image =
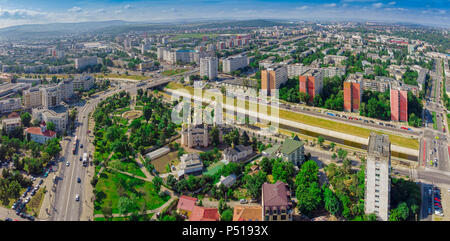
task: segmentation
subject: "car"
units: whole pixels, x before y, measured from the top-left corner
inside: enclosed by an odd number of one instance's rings
[[[70,165],[68,160],[66,163],[66,166],[69,166]]]
[[[78,194],[75,196],[75,200],[78,201],[79,201],[80,198]]]
[[[81,183],[81,181],[80,177],[77,177],[77,182],[80,183]]]
[[[29,214],[26,218],[31,221],[35,221],[35,218],[32,216],[30,215]]]
[[[10,218],[6,218],[5,221],[14,221]]]
[[[240,204],[244,204],[248,203],[248,200],[246,199],[240,199]]]
[[[31,193],[31,196],[33,196],[37,193],[36,192],[34,189]]]
[[[82,157],[80,155],[79,161],[82,161]]]
[[[32,177],[31,180],[34,181],[37,179],[34,177]]]
[[[39,182],[39,186],[40,185],[43,183],[43,179],[42,178]]]
[[[82,145],[81,143],[80,148],[83,148],[83,144]]]

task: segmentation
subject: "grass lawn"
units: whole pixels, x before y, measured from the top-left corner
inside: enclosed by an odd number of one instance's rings
[[[45,195],[44,190],[44,188],[42,188],[36,193],[37,194],[33,196],[28,204],[27,206],[26,204],[26,212],[34,216],[38,216],[40,211],[41,206]]]
[[[239,200],[242,199],[251,199],[251,197],[248,193],[247,195],[247,189],[243,188],[237,188],[239,189],[235,189],[233,193],[234,197]]]
[[[432,116],[433,122],[433,127],[436,131],[437,129],[437,119],[436,112],[433,111],[432,113],[433,117]]]
[[[98,182],[95,187],[95,191],[102,194],[96,196],[104,196],[99,200],[95,201],[94,206],[94,214],[101,214],[103,206],[111,202],[112,213],[119,213],[118,201],[121,196],[127,196],[132,200],[135,205],[136,206],[128,211],[140,211],[141,206],[145,206],[145,210],[152,210],[161,206],[170,199],[169,195],[162,198],[156,192],[152,183],[141,180],[124,174],[109,170],[104,170],[100,175]]]
[[[205,175],[211,175],[211,176],[215,174],[219,171],[219,169],[225,165],[223,162],[219,161],[217,162],[212,164],[208,167],[206,172],[202,173]]]
[[[334,131],[348,134],[360,137],[367,138],[369,137],[371,132],[375,132],[379,134],[385,134],[389,135],[391,143],[400,146],[413,149],[419,149],[419,143],[417,139],[414,139],[383,132],[381,131],[375,131],[357,126],[347,124],[326,119],[316,117],[281,109],[275,108],[273,109],[279,112],[279,117],[284,119],[301,123],[322,128]],[[170,83],[166,88],[173,89],[184,88],[192,94],[193,92],[193,88],[189,86],[184,87],[180,84]],[[267,107],[267,111],[259,107],[262,105],[258,105],[258,111],[262,113],[267,113],[269,116],[272,111],[271,106]],[[245,108],[249,109],[249,102],[245,100]],[[237,101],[238,100],[234,100],[235,106]],[[222,102],[226,104],[226,101]]]
[[[173,69],[171,70],[167,70],[163,72],[162,71],[162,75],[167,76],[171,76],[175,75],[180,74],[187,71],[187,69]]]
[[[127,161],[113,160],[108,163],[108,166],[119,170],[122,171],[127,172],[134,175],[142,177],[146,177],[145,175],[139,167],[137,163],[134,161]]]
[[[138,221],[141,221],[150,220],[154,213],[149,213],[151,214],[139,215],[138,217]],[[109,221],[130,221],[130,217],[114,217]],[[93,221],[105,221],[107,220],[103,217],[98,217],[93,219],[95,220]]]
[[[151,161],[158,173],[167,173],[166,166],[173,161],[173,163],[175,166],[179,163],[178,156],[178,151],[168,152],[167,154],[160,157]]]

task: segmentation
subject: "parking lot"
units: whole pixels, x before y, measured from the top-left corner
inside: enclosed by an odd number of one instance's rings
[[[440,203],[442,207],[443,215],[437,215],[435,212],[433,215],[433,221],[450,221],[450,195],[449,189],[450,191],[450,185],[439,185],[440,193],[440,195],[434,195],[435,200],[436,202],[436,198],[440,199]]]

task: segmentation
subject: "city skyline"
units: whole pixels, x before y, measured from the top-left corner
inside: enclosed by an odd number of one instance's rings
[[[232,1],[177,0],[168,2],[156,0],[147,1],[137,0],[108,0],[86,1],[61,1],[57,2],[46,0],[40,1],[20,0],[16,1],[0,0],[0,28],[18,25],[94,21],[121,20],[139,22],[160,22],[199,19],[253,19],[257,18],[272,19],[325,20],[359,20],[412,23],[426,25],[445,27],[450,27],[450,22],[448,1],[440,0],[429,1],[425,4],[421,1],[416,0],[410,1],[353,0],[325,1],[297,1],[287,0],[275,1],[262,0]]]

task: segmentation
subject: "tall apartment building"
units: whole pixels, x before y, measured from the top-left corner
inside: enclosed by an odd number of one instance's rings
[[[75,68],[78,69],[83,69],[89,66],[97,65],[97,62],[98,60],[96,56],[86,56],[88,57],[76,58],[75,61]]]
[[[218,75],[218,59],[215,57],[208,57],[200,59],[200,75],[201,77],[206,76],[208,76],[208,79],[211,80],[216,79]]]
[[[302,93],[307,93],[310,97],[310,101],[312,101],[314,97],[320,94],[322,90],[323,86],[323,76],[322,71],[315,69],[310,69],[303,73],[299,76],[299,91]]]
[[[27,109],[35,108],[41,106],[42,104],[42,94],[41,90],[37,87],[33,88],[30,88],[30,89],[23,92],[24,106]]]
[[[93,87],[94,83],[94,79],[92,76],[88,75],[82,75],[84,76],[79,76],[74,79],[73,82],[73,89],[76,90],[81,90],[85,91],[89,90]]]
[[[280,66],[274,66],[261,71],[261,89],[265,95],[270,96],[274,95],[274,91],[279,89],[281,85],[282,84],[286,82],[288,78],[287,75],[287,68],[288,67],[279,65]]]
[[[365,173],[366,174],[365,181],[366,186],[365,191],[365,213],[368,214],[375,213],[380,220],[387,221],[389,217],[390,191],[390,177],[391,155],[391,144],[388,135],[379,135],[375,133],[370,134],[368,146],[368,156]]]
[[[300,63],[295,63],[297,64],[293,64],[287,65],[288,78],[292,78],[298,76],[300,76],[300,74],[306,71],[310,67],[307,67]]]
[[[235,56],[229,57],[223,60],[223,72],[226,73],[230,73],[238,69],[248,66],[248,60],[247,56],[239,55]]]
[[[390,94],[391,118],[392,121],[402,121],[407,122],[408,120],[408,108],[407,91],[403,90],[393,89],[391,87]]]
[[[351,74],[343,84],[344,90],[344,111],[351,112],[359,112],[359,109],[362,97],[362,84],[363,80],[362,76],[357,76],[353,74]]]
[[[165,55],[167,50],[167,48],[163,47],[158,47],[157,50],[157,59],[160,61],[165,59]]]
[[[70,99],[73,96],[74,92],[74,86],[72,80],[66,79],[64,80],[63,80],[59,83],[58,84],[58,91],[60,92],[61,98],[61,99],[66,100]]]
[[[41,89],[42,93],[42,105],[48,108],[53,107],[59,105],[62,100],[60,91],[59,90],[58,86],[52,86],[44,88]]]

